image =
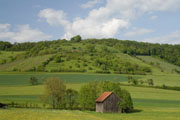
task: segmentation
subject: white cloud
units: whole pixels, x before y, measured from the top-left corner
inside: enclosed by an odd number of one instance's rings
[[[0,32],[7,32],[9,30],[10,26],[10,24],[0,24]]]
[[[139,16],[140,16],[146,13],[152,13],[156,11],[161,11],[159,12],[167,11],[171,11],[175,10],[180,7],[180,0],[107,0],[105,6],[103,6],[97,9],[92,9],[87,16],[88,17],[82,18],[76,18],[71,22],[66,19],[66,15],[63,11],[59,10],[47,9],[42,10],[39,15],[41,18],[45,18],[47,22],[51,25],[58,26],[63,26],[65,31],[65,33],[63,37],[64,38],[68,39],[75,35],[79,34],[80,35],[84,38],[91,38],[89,37],[98,38],[109,37],[113,37],[120,31],[129,27],[131,22]],[[141,30],[138,34],[153,32],[143,29],[145,30]]]
[[[68,24],[69,24],[67,20],[66,19],[66,15],[63,11],[59,10],[56,10],[48,8],[46,9],[44,9],[40,11],[39,16],[41,18],[45,18],[47,23],[54,26],[60,25],[65,26]]]
[[[151,16],[151,18],[149,19],[154,20],[158,18],[158,16],[157,16]]]
[[[170,34],[159,37],[150,38],[142,40],[142,41],[146,42],[157,43],[161,43],[176,44],[180,44],[180,31],[176,31],[171,33]]]
[[[118,15],[122,18],[133,19],[137,17],[139,15],[141,15],[145,13],[157,11],[171,11],[175,10],[180,7],[180,0],[107,0],[107,3],[105,7],[108,9],[111,9],[113,13],[120,14]]]
[[[153,30],[144,28],[133,28],[132,31],[127,32],[126,31],[125,36],[130,37],[141,35],[148,34],[154,32]]]
[[[43,40],[47,40],[51,38],[52,36],[47,35],[37,29],[31,29],[28,24],[26,25],[21,25],[17,26],[15,31],[9,31],[10,25],[11,24],[0,24],[0,29],[1,27],[0,34],[0,40],[12,42],[29,42],[27,41],[35,42]],[[4,25],[5,26],[7,26],[3,28],[5,29],[2,29]]]
[[[87,9],[85,8],[91,8],[95,6],[95,5],[103,2],[103,0],[91,0],[86,3],[81,5],[81,8]]]
[[[95,38],[93,37],[100,38],[107,38],[112,37],[116,34],[119,29],[122,29],[127,27],[129,23],[123,20],[119,19],[115,19],[115,18],[108,20],[103,20],[102,22],[93,20],[90,18],[86,18],[88,19],[79,19],[74,21],[72,25],[68,28],[67,29],[65,35],[63,37],[68,39],[73,36],[78,34],[82,36],[84,37],[82,38]]]

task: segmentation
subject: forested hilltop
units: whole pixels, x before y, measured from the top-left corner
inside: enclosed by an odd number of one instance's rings
[[[81,40],[81,37],[79,35],[74,37],[69,41],[64,39],[62,40],[47,41],[43,41],[35,43],[31,42],[21,43],[16,43],[12,44],[7,42],[0,41],[0,45],[1,55],[5,51],[10,51],[15,52],[20,51],[22,52],[15,55],[9,55],[7,59],[0,59],[1,71],[37,71],[60,72],[84,72],[109,73],[115,73],[119,74],[123,73],[132,74],[151,74],[151,68],[143,64],[139,64],[135,61],[130,58],[130,55],[134,57],[138,55],[148,56],[152,56],[157,57],[175,65],[180,66],[180,45],[156,44],[139,42],[126,40],[108,39],[89,39]],[[21,69],[15,66],[12,68],[7,68],[8,64],[15,62],[20,61],[24,60],[28,61],[28,59],[33,59],[37,62],[39,60],[40,63],[36,63],[30,67],[25,68]],[[37,58],[41,56],[41,60]],[[42,60],[43,56],[45,58]]]

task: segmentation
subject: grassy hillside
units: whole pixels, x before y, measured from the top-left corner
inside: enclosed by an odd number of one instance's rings
[[[52,55],[45,55],[43,56],[39,56],[26,58],[24,59],[20,59],[4,64],[0,65],[0,71],[29,71],[35,67],[36,67],[40,66],[43,62],[47,61]],[[9,53],[11,52],[7,52],[5,53]]]
[[[166,73],[174,73],[175,72],[174,69],[177,69],[179,72],[180,68],[180,67],[167,62],[159,58],[157,58],[150,56],[137,56],[137,58],[138,58],[144,62],[159,69],[160,70]]]
[[[4,64],[14,61],[16,56],[23,53],[24,52],[18,52],[10,51],[12,52],[4,51],[0,51],[0,65],[3,64]]]
[[[76,72],[87,73],[124,74],[149,75],[151,74],[155,75],[174,74],[179,73],[180,67],[168,63],[164,61],[157,58],[167,59],[163,58],[164,52],[161,56],[158,50],[161,48],[155,49],[158,45],[149,44],[132,42],[128,41],[118,41],[113,39],[97,40],[93,40],[73,41],[68,41],[62,40],[42,42],[34,43],[30,43],[18,44],[18,46],[12,44],[12,50],[27,50],[18,55],[14,53],[14,58],[12,55],[13,60],[0,64],[0,71],[22,71],[45,72]],[[7,57],[12,54],[11,50],[10,52],[2,52],[0,56],[6,54],[8,55],[3,57],[9,59],[11,58]],[[156,59],[150,56],[141,56],[133,57],[139,54],[145,54],[152,55],[156,56]],[[168,46],[174,50],[178,49],[178,46]],[[142,49],[144,44],[149,50],[149,51]],[[178,64],[178,55],[177,58],[173,60]],[[164,46],[160,46],[163,50],[165,49]],[[154,55],[155,53],[158,55]],[[153,46],[152,51],[151,50]]]

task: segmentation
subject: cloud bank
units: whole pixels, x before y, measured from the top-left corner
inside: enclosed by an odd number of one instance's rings
[[[49,25],[56,26],[63,26],[65,32],[62,38],[70,39],[73,36],[78,34],[82,36],[84,38],[106,38],[115,37],[119,31],[129,28],[129,27],[134,19],[136,19],[146,13],[151,13],[159,11],[160,12],[170,11],[174,11],[178,9],[180,6],[180,0],[106,0],[106,4],[103,6],[96,9],[94,9],[90,10],[89,14],[84,18],[79,18],[81,17],[76,18],[72,21],[70,21],[66,18],[66,14],[64,11],[60,10],[55,10],[50,8],[46,9],[40,11],[39,16],[41,19],[45,19]],[[136,33],[132,31],[128,33],[125,34],[128,36],[133,36],[136,34],[140,35],[142,34],[154,32],[152,30],[148,30],[144,28],[136,32]],[[84,9],[85,8],[89,8],[93,6],[99,2],[99,0],[91,0],[87,3],[82,5]],[[156,19],[155,15],[152,19]]]
[[[13,43],[16,42],[35,42],[39,41],[46,40],[50,39],[52,36],[44,34],[44,33],[37,29],[31,29],[28,24],[24,25],[22,25],[16,26],[16,27],[15,31],[10,31],[10,29],[11,25],[9,24],[0,24],[0,40],[3,40],[8,41]]]

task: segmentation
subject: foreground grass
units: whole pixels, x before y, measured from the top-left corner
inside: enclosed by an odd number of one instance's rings
[[[174,108],[164,109],[156,107],[150,107],[143,110],[144,111],[134,113],[126,114],[114,113],[116,114],[108,113],[103,113],[105,114],[87,111],[77,111],[63,110],[56,110],[38,109],[14,109],[0,110],[0,112],[1,120],[180,120],[180,108]]]

